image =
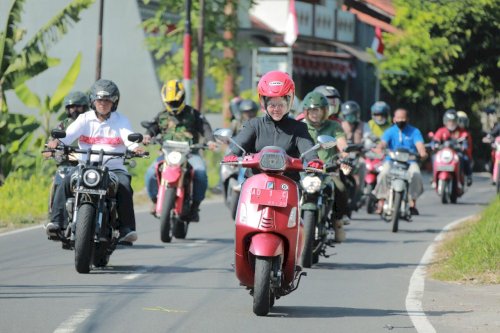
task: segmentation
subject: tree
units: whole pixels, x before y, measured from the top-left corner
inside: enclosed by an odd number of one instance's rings
[[[8,14],[4,30],[0,31],[0,182],[10,171],[12,163],[12,145],[19,147],[23,144],[17,141],[26,134],[20,132],[32,129],[34,118],[17,114],[10,114],[5,98],[5,92],[17,88],[31,78],[59,63],[58,59],[50,58],[47,53],[51,46],[58,42],[67,31],[72,24],[78,22],[80,12],[90,6],[95,0],[73,0],[40,29],[31,39],[24,43],[25,30],[21,26],[21,16],[25,0],[12,0]],[[27,126],[20,128],[17,126]]]
[[[402,30],[401,34],[385,35],[385,59],[377,63],[383,86],[394,96],[398,104],[407,105],[413,103],[419,106],[418,112],[427,112],[430,108],[434,109],[434,119],[440,119],[439,113],[450,107],[467,110],[478,109],[481,101],[495,95],[500,84],[500,33],[500,20],[500,2],[496,0],[465,0],[461,1],[439,0],[395,0],[396,15],[393,24]]]

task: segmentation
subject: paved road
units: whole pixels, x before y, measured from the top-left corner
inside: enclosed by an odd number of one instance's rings
[[[219,200],[202,204],[202,222],[191,226],[187,240],[164,244],[160,242],[158,221],[144,212],[137,212],[139,239],[133,247],[119,249],[112,255],[109,267],[82,276],[74,271],[73,252],[60,249],[59,243],[47,241],[41,228],[0,236],[0,332],[253,332],[346,332],[417,332],[404,306],[410,279],[428,246],[445,225],[452,221],[479,212],[495,194],[486,178],[479,178],[458,205],[439,205],[436,194],[428,189],[419,203],[421,214],[411,223],[402,222],[398,234],[390,233],[390,225],[375,217],[359,213],[347,228],[348,241],[330,250],[330,258],[320,258],[320,263],[308,271],[298,290],[278,301],[268,317],[256,317],[252,312],[252,300],[247,291],[240,287],[232,271],[234,226],[225,208]],[[439,309],[425,312],[431,323],[438,323],[439,332],[456,332],[441,319],[461,313],[453,309]]]

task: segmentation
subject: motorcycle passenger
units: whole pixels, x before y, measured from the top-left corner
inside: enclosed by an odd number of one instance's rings
[[[465,152],[467,156],[469,164],[469,168],[472,172],[472,166],[473,160],[472,156],[473,150],[473,144],[471,132],[470,133],[469,126],[470,122],[467,113],[463,111],[457,111],[458,121],[457,119],[458,126],[462,132],[463,131],[467,136],[467,147]]]
[[[321,85],[316,87],[313,91],[318,92],[322,94],[327,98],[328,104],[328,119],[338,122],[340,125],[341,121],[338,115],[341,102],[340,94],[336,88],[332,86],[325,85]],[[303,120],[305,115],[302,113],[295,118],[298,120]]]
[[[371,107],[371,117],[372,119],[368,121],[368,126],[369,132],[378,138],[381,138],[382,134],[389,128],[391,127],[390,118],[389,120],[390,109],[389,105],[383,101],[376,101]]]
[[[80,115],[66,130],[66,137],[58,140],[51,140],[46,146],[50,148],[56,148],[59,142],[69,145],[78,138],[79,148],[97,150],[102,149],[109,152],[125,152],[127,148],[132,150],[136,153],[143,153],[144,149],[137,144],[129,142],[127,138],[129,134],[133,133],[128,119],[116,111],[119,102],[120,94],[119,90],[115,83],[109,80],[98,80],[92,86],[90,92],[90,102],[91,110]],[[117,177],[119,181],[117,196],[117,210],[120,223],[119,229],[120,233],[119,241],[131,243],[137,240],[136,225],[133,203],[133,192],[130,181],[131,177],[123,163],[123,159],[111,159],[106,165]],[[65,177],[64,186],[58,187],[56,191],[50,220],[45,229],[50,236],[56,236],[58,231],[63,228],[65,205],[67,198],[71,196],[70,185],[70,177]]]
[[[423,161],[427,155],[422,135],[419,129],[410,125],[408,111],[402,108],[400,108],[395,111],[393,123],[395,124],[385,131],[377,148],[381,150],[386,149],[393,151],[402,148],[408,149],[413,153],[418,153]],[[423,180],[417,161],[410,161],[409,173],[410,177],[409,189],[410,211],[412,215],[418,215],[419,213],[416,207],[416,200],[423,192]],[[381,214],[383,210],[383,205],[389,190],[389,183],[390,157],[388,154],[382,169],[377,178],[377,184],[373,192],[379,201],[376,213]]]
[[[291,78],[287,73],[279,71],[270,71],[261,77],[257,86],[261,107],[266,115],[254,118],[244,124],[242,129],[234,139],[239,145],[245,149],[247,153],[256,153],[266,146],[278,146],[284,149],[289,156],[299,158],[301,153],[306,151],[314,146],[314,142],[307,129],[307,125],[287,116],[292,106],[295,93],[295,84]],[[319,159],[315,151],[312,151],[305,156],[306,161],[310,167],[321,169],[324,163]],[[234,145],[230,145],[231,155],[224,156],[224,162],[235,162],[244,153]],[[286,172],[285,175],[297,182],[301,180],[298,172]],[[247,176],[250,176],[256,170],[247,170]]]
[[[461,165],[467,178],[467,186],[471,186],[472,182],[472,170],[469,157],[466,153],[468,149],[468,132],[458,126],[458,117],[457,112],[453,109],[449,109],[444,113],[443,118],[443,127],[439,128],[436,132],[433,137],[433,143],[440,143],[450,139],[454,139],[456,140],[461,138],[465,139],[462,144],[462,149],[459,151],[457,151],[461,161]]]
[[[152,123],[152,126],[147,129],[147,133],[144,137],[144,143],[149,144],[152,137],[161,136],[161,141],[167,140],[188,141],[192,144],[200,143],[202,135],[210,150],[216,147],[211,127],[205,117],[197,110],[185,103],[185,92],[183,83],[177,80],[169,80],[163,86],[161,90],[162,99],[166,109],[157,114]],[[189,218],[190,222],[199,222],[199,207],[204,198],[208,185],[208,180],[205,162],[198,152],[194,152],[189,155],[188,163],[192,166],[194,172],[192,202]],[[157,177],[155,169],[157,162],[164,160],[164,156],[160,155],[150,166],[146,172],[145,177],[145,182],[148,195],[155,206],[157,200],[158,188]]]
[[[318,92],[314,91],[307,94],[303,101],[303,112],[305,116],[304,122],[307,124],[309,133],[316,142],[318,136],[323,135],[328,135],[336,138],[337,143],[336,148],[318,151],[318,154],[321,160],[327,162],[331,162],[336,154],[336,150],[342,152],[347,145],[344,133],[339,123],[328,119],[328,102],[325,96]],[[349,165],[342,163],[341,168],[342,172],[337,174],[329,174],[335,183],[334,194],[335,199],[334,203],[335,207],[332,216],[335,233],[335,242],[341,242],[345,240],[344,221],[348,219],[348,197],[344,180],[344,173],[348,174],[352,170]]]
[[[244,122],[256,117],[258,112],[259,108],[258,104],[252,100],[248,99],[244,99],[239,102],[237,107],[238,111],[235,113],[234,118],[231,123],[231,128],[236,135],[240,130]]]
[[[360,120],[360,107],[358,103],[354,101],[347,101],[341,105],[342,122],[341,123],[343,130],[346,136],[346,139],[349,144],[363,144],[364,133],[368,131],[368,127],[366,123]],[[351,204],[351,210],[357,210],[361,198],[364,185],[364,181],[366,170],[365,164],[363,158],[360,156],[357,164],[353,173],[353,176],[356,182],[356,186]]]

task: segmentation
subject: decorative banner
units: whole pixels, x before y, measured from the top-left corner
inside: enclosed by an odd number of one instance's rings
[[[384,46],[382,38],[382,33],[381,28],[377,26],[375,29],[375,34],[371,47],[375,53],[377,59],[381,59],[383,58]]]

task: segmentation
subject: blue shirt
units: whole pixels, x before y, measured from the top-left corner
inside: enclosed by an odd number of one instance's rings
[[[401,148],[405,148],[409,149],[412,153],[417,154],[416,143],[420,142],[424,142],[422,135],[419,129],[410,125],[406,125],[401,131],[397,126],[398,125],[393,125],[383,133],[381,140],[387,143],[387,148],[392,151]],[[388,155],[385,160],[390,160]]]

